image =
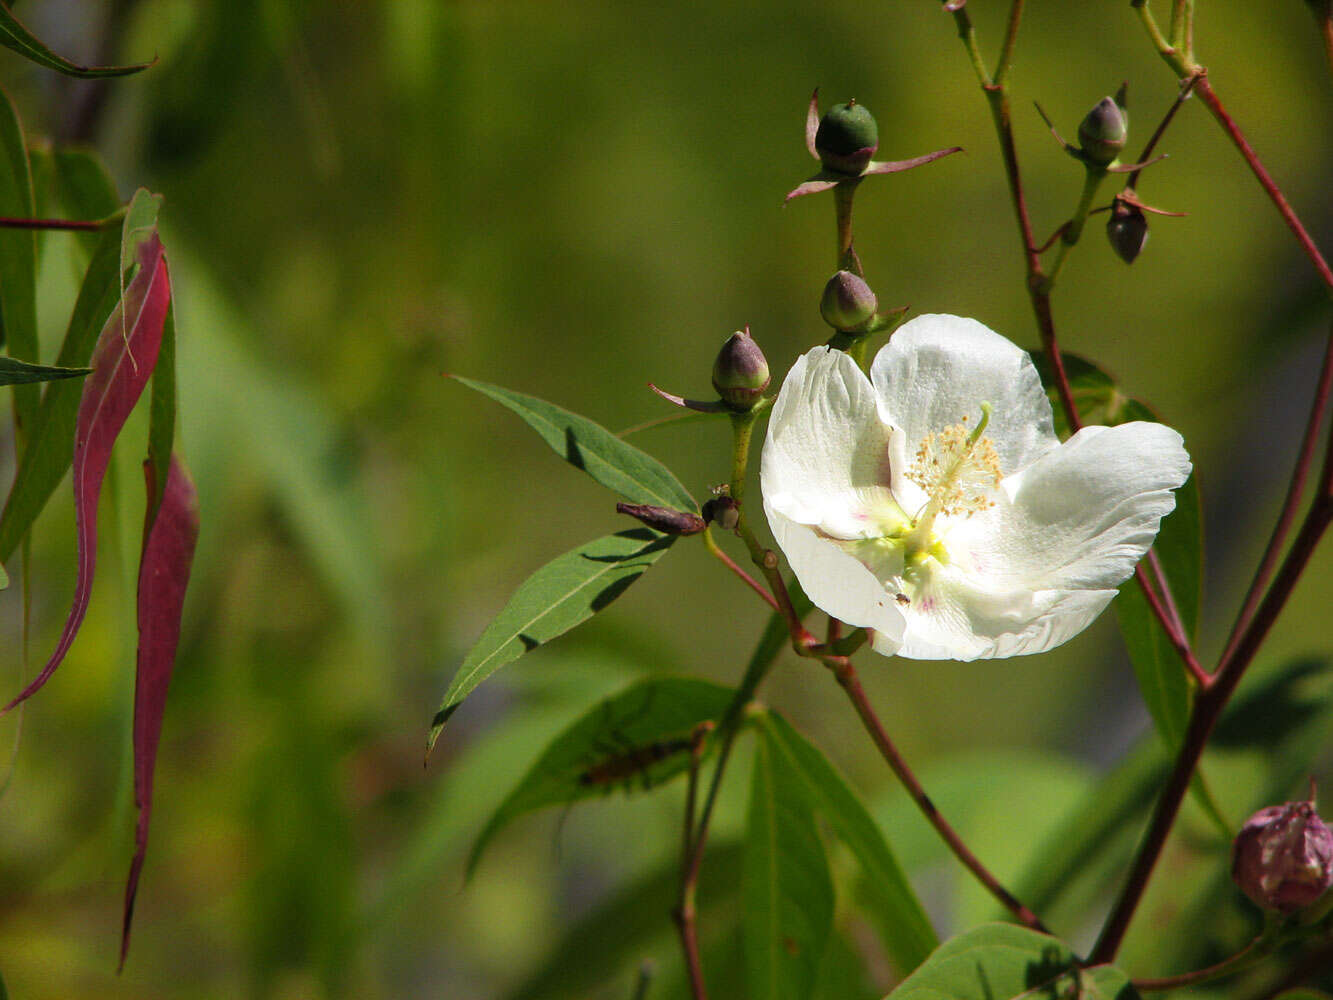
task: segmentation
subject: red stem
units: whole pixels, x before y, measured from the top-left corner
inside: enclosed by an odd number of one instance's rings
[[[1319,431],[1333,385],[1333,330],[1330,330],[1313,402],[1283,506],[1230,635],[1221,660],[1226,661],[1234,655],[1242,634],[1249,625],[1278,560],[1279,554],[1298,512],[1317,444]]]
[[[1230,138],[1300,244],[1326,286],[1333,291],[1333,272],[1283,194],[1254,151],[1212,88],[1206,73],[1200,72],[1195,87],[1195,91]]]
[[[67,220],[7,217],[0,217],[0,228],[8,228],[34,230],[91,231],[97,231],[106,227],[106,223],[99,221]]]
[[[1046,932],[1046,928],[1035,914],[1008,891],[988,869],[977,859],[954,829],[938,811],[886,732],[868,700],[849,658],[828,656],[823,658],[851,700],[859,717],[884,758],[927,820],[942,838],[955,856],[1001,904],[1023,924],[1037,931]]]

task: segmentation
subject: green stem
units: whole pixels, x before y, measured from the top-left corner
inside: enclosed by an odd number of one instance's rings
[[[1080,199],[1073,215],[1063,228],[1054,260],[1048,273],[1042,281],[1042,291],[1048,296],[1052,290],[1070,249],[1077,243],[1080,238],[1098,189],[1106,175],[1106,170],[1100,167],[1088,166]]]
[[[860,179],[852,179],[839,183],[834,189],[834,198],[835,202],[839,269],[851,271],[864,279],[864,272],[853,245],[852,222],[852,214],[854,195]]]
[[[965,7],[960,4],[952,13],[960,38],[964,44],[979,82],[984,89],[989,89],[994,85],[984,62],[970,18]],[[1011,24],[1016,31],[1016,18],[1011,17]],[[1014,5],[1021,9],[1021,2]],[[1010,46],[1010,56],[1013,51]]]
[[[1134,0],[1133,5],[1137,11],[1140,19],[1162,58],[1172,67],[1179,77],[1183,78],[1195,72],[1197,68],[1193,62],[1192,56],[1185,55],[1168,40],[1159,27],[1149,8],[1146,0]]]
[[[1006,33],[997,66],[994,82],[994,86],[1003,87],[1007,80],[1012,64],[1012,60],[1025,0],[1012,0]]]

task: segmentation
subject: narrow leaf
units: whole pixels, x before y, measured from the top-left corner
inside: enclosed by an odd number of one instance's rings
[[[92,358],[93,373],[84,382],[76,425],[72,466],[78,550],[78,565],[74,601],[54,653],[37,677],[2,710],[7,711],[40,689],[62,661],[77,634],[87,609],[95,567],[98,499],[114,442],[146,385],[156,362],[170,298],[170,281],[161,242],[154,236],[140,248],[139,271],[104,328]]]
[[[1110,965],[1079,969],[1077,957],[1067,945],[1053,937],[1010,924],[994,923],[975,928],[941,945],[922,966],[888,995],[898,1000],[1015,1000],[1026,997],[1043,997],[1052,1000],[1068,997],[1083,1000],[1137,1000],[1138,995],[1126,975]]]
[[[843,777],[826,757],[778,714],[769,710],[756,717],[755,724],[765,733],[775,765],[794,794],[802,796],[808,810],[821,814],[858,860],[883,936],[883,940],[901,976],[916,968],[940,942],[879,826]]]
[[[134,853],[125,891],[120,959],[123,968],[128,948],[135,901],[146,850],[152,804],[154,769],[168,689],[179,641],[183,607],[199,526],[197,494],[179,459],[173,456],[169,462],[166,483],[160,487],[154,482],[155,470],[152,462],[145,462],[148,514],[137,593],[139,641],[136,680],[134,730],[135,803],[138,809]]]
[[[169,480],[169,471],[173,461],[177,400],[174,302],[168,304],[157,361],[152,378],[148,455],[155,491],[149,502],[149,520],[154,516]]]
[[[0,520],[0,561],[8,560],[49,499],[71,463],[76,420],[83,388],[75,382],[59,382],[48,385],[30,431],[29,444],[23,455]],[[78,296],[56,364],[68,367],[82,367],[90,361],[93,349],[121,295],[120,255],[124,236],[112,228],[101,233]]]
[[[663,506],[690,511],[698,510],[695,501],[670,471],[656,459],[624,441],[594,422],[539,399],[486,383],[453,375],[456,381],[495,400],[521,417],[563,458],[630,502]]]
[[[57,197],[67,218],[87,220],[105,219],[124,209],[119,194],[107,168],[96,153],[86,150],[57,149],[53,155],[53,162]],[[94,254],[104,234],[100,231],[88,232],[80,231],[72,234],[90,257]]]
[[[34,364],[7,357],[0,357],[0,385],[8,385],[43,382],[84,376],[90,373],[90,368],[69,368]]]
[[[7,344],[10,357],[34,363],[39,361],[36,309],[36,235],[32,230],[6,229],[0,232],[0,338]],[[0,215],[26,218],[33,216],[34,204],[29,161],[20,122],[7,96],[0,90]],[[39,400],[39,389],[25,386],[14,392],[14,411],[25,436],[30,429]]]
[[[7,4],[0,3],[0,44],[16,52],[37,64],[73,77],[92,78],[122,76],[138,72],[153,64],[149,63],[121,66],[86,66],[75,63],[56,54],[30,32],[14,15]]]
[[[805,796],[795,792],[784,764],[762,728],[754,759],[742,878],[743,936],[748,988],[746,996],[754,1000],[807,1000],[814,988],[819,966],[832,926],[834,893],[823,845]]]
[[[560,556],[537,571],[522,584],[495,620],[489,625],[457,671],[432,722],[427,749],[428,757],[445,723],[467,695],[491,673],[525,653],[579,625],[611,603],[666,551],[674,539],[645,529],[634,529],[591,541]]]
[[[498,831],[518,816],[546,806],[601,796],[617,788],[631,789],[655,787],[684,772],[689,765],[692,728],[706,720],[720,721],[731,700],[733,689],[700,680],[685,678],[664,678],[644,681],[594,706],[555,738],[496,810],[475,842],[467,863],[467,877],[471,876],[486,846]]]

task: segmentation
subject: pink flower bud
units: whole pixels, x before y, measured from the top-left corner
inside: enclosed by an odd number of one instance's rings
[[[1234,842],[1232,871],[1233,879],[1245,894],[1262,908],[1287,913],[1303,909],[1318,900],[1333,882],[1333,834],[1316,813],[1312,801],[1289,803],[1260,810],[1247,821]]]

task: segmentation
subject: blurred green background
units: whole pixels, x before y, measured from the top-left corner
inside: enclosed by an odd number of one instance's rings
[[[667,413],[645,383],[706,397],[712,356],[730,331],[748,323],[778,376],[825,333],[815,305],[834,262],[831,198],[781,199],[813,170],[801,134],[811,88],[828,104],[854,96],[879,118],[883,159],[962,144],[968,153],[862,187],[856,244],[882,303],[973,316],[1028,347],[1036,345],[1015,228],[988,112],[949,18],[933,3],[315,2],[264,0],[25,0],[18,12],[40,36],[73,59],[159,59],[145,74],[104,84],[65,80],[0,52],[0,74],[33,138],[90,142],[106,156],[127,197],[140,184],[165,193],[164,235],[177,288],[183,448],[201,490],[203,529],[157,773],[156,813],[128,968],[114,976],[121,897],[130,848],[131,575],[109,534],[88,623],[66,665],[22,715],[0,720],[0,764],[17,755],[0,807],[0,969],[13,997],[487,997],[511,995],[589,908],[675,857],[679,787],[524,818],[500,836],[467,886],[462,865],[472,835],[549,737],[595,698],[641,674],[674,672],[737,680],[766,609],[688,540],[597,621],[502,671],[458,711],[427,771],[420,766],[427,724],[458,661],[525,575],[572,544],[625,527],[607,494],[553,457],[519,420],[440,375],[462,373],[555,401],[617,430]],[[1201,104],[1184,107],[1139,193],[1188,219],[1153,219],[1150,244],[1132,269],[1115,257],[1096,222],[1071,259],[1054,300],[1064,347],[1094,357],[1185,435],[1203,490],[1208,541],[1203,652],[1215,656],[1283,493],[1328,319],[1315,275]],[[1039,657],[967,665],[864,658],[863,680],[904,751],[1002,876],[1015,877],[1042,832],[1148,729],[1112,614],[1062,649]],[[1213,83],[1318,239],[1333,245],[1333,84],[1303,3],[1201,2],[1196,41]],[[1128,80],[1133,149],[1171,103],[1176,88],[1126,2],[1030,3],[1012,79],[1018,143],[1039,236],[1072,211],[1082,178],[1030,108],[1035,98],[1070,137],[1087,108]],[[788,656],[764,692],[876,801],[943,934],[991,914],[908,817],[840,693],[821,669]],[[64,488],[40,522],[33,569],[34,661],[54,642],[72,590],[72,510]],[[1332,551],[1317,556],[1256,669],[1329,648]],[[726,477],[726,428],[705,421],[637,434],[699,496]],[[526,996],[629,996],[637,957],[657,958],[668,997],[678,961],[663,899],[659,935],[620,959],[595,944],[575,957],[612,965],[597,983]],[[1166,975],[1159,956],[1190,935],[1178,901],[1144,911],[1124,956],[1135,974]],[[73,301],[70,277],[44,270],[41,322],[55,344]],[[18,588],[0,595],[6,685],[21,684]],[[1234,823],[1252,806],[1244,766],[1217,760],[1219,796]],[[992,59],[1008,4],[975,0],[968,7]],[[738,766],[716,830],[720,849],[739,827],[747,781]],[[856,914],[843,907],[841,948],[875,950]],[[1185,836],[1159,881],[1177,885],[1194,841]],[[721,910],[705,933],[721,954],[732,948]],[[1195,879],[1212,879],[1225,864],[1207,843]],[[1058,927],[1085,946],[1095,921]],[[879,996],[872,976],[836,995]]]

